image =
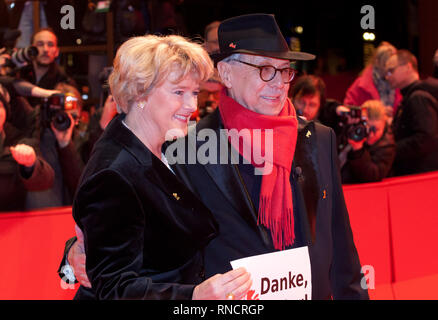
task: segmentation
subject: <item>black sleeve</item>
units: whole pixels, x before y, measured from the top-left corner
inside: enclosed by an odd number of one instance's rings
[[[72,198],[76,191],[79,181],[84,165],[77,149],[72,139],[67,146],[63,148],[58,147],[58,151],[59,159],[64,180],[64,181]]]
[[[194,285],[185,285],[174,283],[155,283],[148,277],[140,274],[143,267],[144,238],[145,226],[148,222],[143,209],[144,199],[140,201],[136,192],[132,185],[119,174],[111,170],[106,170],[93,177],[78,190],[73,211],[74,219],[84,234],[84,241],[86,256],[86,271],[94,291],[98,299],[191,299]]]
[[[411,135],[402,139],[397,140],[396,151],[396,158],[404,160],[415,159],[422,155],[425,155],[435,148],[435,140],[438,130],[438,114],[434,109],[432,97],[428,97],[428,94],[418,91],[413,94],[409,99],[409,107],[406,107],[403,112],[409,112],[409,124]]]
[[[333,247],[333,260],[331,270],[331,280],[333,295],[334,299],[369,299],[367,290],[362,289],[360,284],[362,276],[361,271],[361,267],[358,254],[353,240],[353,236],[350,224],[348,212],[346,206],[342,187],[339,167],[337,159],[336,146],[336,139],[334,133],[331,131],[331,153],[333,194],[332,223]]]
[[[361,183],[382,181],[387,176],[392,166],[395,155],[395,144],[388,144],[383,146],[376,146],[372,155],[369,148],[363,148],[357,151],[351,151],[348,155],[348,165],[356,181]]]

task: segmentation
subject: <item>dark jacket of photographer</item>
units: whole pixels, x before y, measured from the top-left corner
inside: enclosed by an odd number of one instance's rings
[[[39,150],[38,145],[36,140],[27,138],[23,138],[22,131],[18,129],[8,122],[4,123],[4,134],[0,136],[0,211],[20,211],[25,209],[25,205],[26,195],[28,191],[44,190],[49,188],[53,185],[54,177],[54,172],[50,165],[42,159]],[[25,144],[33,147],[37,155],[35,163],[31,169],[18,164],[14,159],[10,151],[10,147],[19,144]]]
[[[39,107],[37,108],[36,127],[33,136],[39,140],[42,157],[50,164],[54,171],[55,175],[53,186],[49,190],[27,193],[27,209],[35,209],[45,207],[64,206],[72,204],[73,197],[84,165],[74,142],[76,133],[74,128],[72,138],[67,146],[63,148],[59,147],[56,137],[51,128],[42,125],[40,117]]]
[[[421,81],[416,81],[410,85],[402,89],[403,99],[400,108],[398,109],[393,121],[393,128],[396,144],[396,156],[393,166],[393,175],[397,176],[402,175],[420,173],[438,170],[438,80],[431,78]]]
[[[58,83],[65,83],[77,87],[76,82],[66,74],[56,62],[50,64],[48,71],[41,78],[37,83],[34,69],[32,63],[20,69],[18,77],[42,88],[46,89],[53,90]],[[34,107],[40,103],[41,99],[39,98],[28,97],[29,103]]]
[[[347,160],[341,171],[343,184],[351,184],[373,182],[378,182],[388,176],[394,160],[396,148],[393,135],[390,127],[387,125],[381,138],[377,142],[372,145],[364,144],[363,148],[356,151],[351,151],[348,153]]]

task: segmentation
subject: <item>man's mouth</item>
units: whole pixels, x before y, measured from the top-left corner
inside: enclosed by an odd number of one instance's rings
[[[262,98],[267,100],[272,101],[274,102],[279,100],[281,98],[278,96],[262,96]]]

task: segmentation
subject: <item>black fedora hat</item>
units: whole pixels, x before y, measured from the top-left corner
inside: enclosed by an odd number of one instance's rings
[[[216,63],[235,53],[241,53],[264,56],[274,58],[290,60],[311,60],[316,59],[314,55],[302,52],[294,52],[290,50],[275,20],[274,15],[268,14],[248,14],[226,19],[220,24],[218,30],[219,52],[211,54],[211,57]]]

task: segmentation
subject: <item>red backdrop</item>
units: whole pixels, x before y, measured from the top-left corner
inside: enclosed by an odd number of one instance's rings
[[[372,299],[438,299],[438,260],[437,250],[438,246],[438,206],[435,200],[435,195],[438,188],[438,172],[428,174],[388,179],[379,183],[345,186],[344,190],[355,241],[362,265],[372,266],[374,273],[375,289],[369,290]],[[74,235],[74,224],[69,206],[32,212],[4,213],[0,215],[0,299],[72,299],[78,286],[70,287],[62,284],[57,272],[66,240]]]

